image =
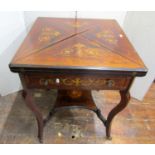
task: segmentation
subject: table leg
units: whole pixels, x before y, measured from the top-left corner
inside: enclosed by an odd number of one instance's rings
[[[26,104],[29,108],[34,114],[36,118],[38,126],[38,136],[40,143],[43,143],[43,125],[44,125],[43,121],[43,117],[39,109],[33,101],[32,98],[31,92],[30,92],[27,90],[23,90],[22,95],[25,100]]]
[[[106,123],[106,137],[109,139],[111,139],[111,126],[113,118],[121,111],[126,107],[130,98],[130,95],[128,91],[120,91],[121,100],[119,104],[117,106],[112,109],[108,116]]]

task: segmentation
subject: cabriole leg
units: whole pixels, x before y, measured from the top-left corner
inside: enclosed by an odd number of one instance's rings
[[[130,95],[128,91],[120,91],[121,100],[119,104],[117,106],[112,109],[108,116],[106,123],[106,135],[107,139],[111,139],[111,126],[113,118],[126,107],[130,98]]]
[[[22,95],[24,97],[25,101],[26,104],[33,113],[35,116],[37,121],[38,127],[38,136],[40,143],[43,143],[43,118],[41,113],[39,109],[33,101],[32,98],[31,92],[27,90],[23,90]]]

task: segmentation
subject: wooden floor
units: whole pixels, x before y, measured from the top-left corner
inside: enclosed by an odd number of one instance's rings
[[[153,84],[142,102],[135,99],[131,99],[127,108],[116,117],[113,122],[112,129],[112,135],[113,139],[110,141],[105,139],[105,129],[103,125],[93,112],[86,110],[82,109],[62,110],[56,113],[52,118],[44,129],[44,143],[155,143],[155,84]],[[21,96],[21,92],[19,92],[0,98],[0,143],[38,143],[37,134],[37,125],[35,119],[33,115],[25,105],[23,100]],[[93,91],[93,96],[97,106],[101,109],[104,116],[107,116],[107,113],[119,102],[120,98],[118,92],[112,91]],[[34,95],[36,103],[40,106],[45,117],[47,113],[52,106],[55,100],[56,95],[56,91],[50,91],[46,92],[39,90],[35,90]]]

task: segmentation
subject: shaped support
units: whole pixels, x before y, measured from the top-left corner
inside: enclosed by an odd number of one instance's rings
[[[106,135],[107,139],[112,139],[111,136],[111,126],[113,118],[126,107],[130,98],[130,95],[128,91],[120,91],[121,100],[119,104],[117,106],[112,109],[107,118],[106,125]]]
[[[38,138],[40,143],[43,143],[43,129],[44,123],[42,114],[39,109],[36,105],[32,99],[32,96],[30,91],[28,90],[23,90],[22,93],[22,95],[25,100],[26,105],[28,106],[31,111],[32,111],[36,118],[38,127]]]

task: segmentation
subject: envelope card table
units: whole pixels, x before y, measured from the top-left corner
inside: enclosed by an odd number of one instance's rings
[[[23,96],[28,107],[31,109],[35,116],[38,124],[38,137],[41,143],[43,140],[43,127],[53,114],[59,109],[63,107],[76,108],[74,107],[86,108],[95,112],[100,120],[102,121],[106,129],[106,137],[111,139],[111,127],[113,118],[127,106],[130,97],[129,93],[129,89],[135,77],[139,76],[143,76],[146,74],[147,70],[144,64],[127,38],[125,34],[115,20],[86,19],[52,18],[43,17],[37,19],[11,62],[9,65],[11,71],[19,74],[23,87]],[[115,106],[105,119],[95,104],[91,95],[91,90],[119,90],[121,99],[120,103]],[[34,102],[32,96],[32,89],[57,89],[58,91],[57,98],[54,107],[49,113],[47,118],[44,120],[40,110]]]

